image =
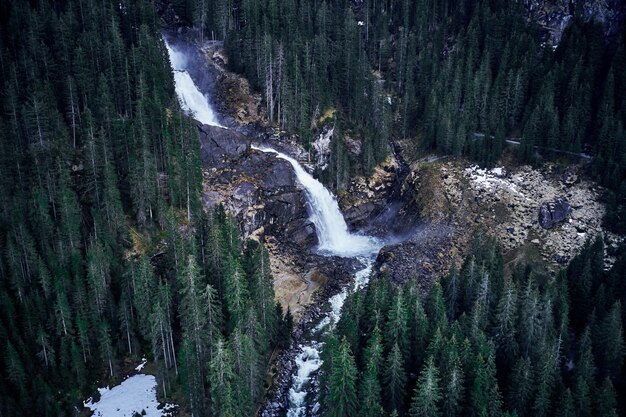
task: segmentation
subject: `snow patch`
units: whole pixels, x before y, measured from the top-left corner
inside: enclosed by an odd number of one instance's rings
[[[490,170],[479,168],[476,164],[466,169],[465,172],[473,183],[477,186],[477,188],[491,191],[500,190],[507,190],[517,194],[519,194],[517,187],[512,180],[506,178],[506,171],[501,167],[494,168]]]
[[[156,388],[157,384],[156,379],[153,375],[137,374],[127,379],[120,384],[112,388],[107,387],[97,389],[100,393],[101,397],[99,401],[94,403],[92,397],[84,402],[84,406],[92,410],[94,417],[133,417],[135,413],[141,414],[145,411],[145,417],[163,417],[171,415],[171,411],[177,406],[168,403],[162,410],[158,409],[159,405],[156,395]]]
[[[147,360],[146,358],[142,358],[142,362],[136,367],[135,366],[135,370],[139,372],[143,369],[147,362]]]

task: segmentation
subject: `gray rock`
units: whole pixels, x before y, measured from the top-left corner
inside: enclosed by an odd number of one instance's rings
[[[557,198],[555,201],[543,203],[539,210],[539,223],[543,229],[550,229],[556,224],[565,220],[569,215],[571,211],[571,205],[563,198]]]
[[[561,178],[562,183],[567,186],[571,186],[578,182],[579,178],[577,174],[573,172],[569,171],[563,174]]]
[[[402,285],[413,277],[417,278],[420,286],[425,294],[436,278],[444,273],[449,261],[448,251],[450,250],[454,231],[454,227],[434,224],[425,224],[416,228],[408,239],[400,242],[387,245],[381,249],[376,260],[375,270],[386,273],[393,283]]]
[[[205,166],[216,167],[226,167],[233,161],[242,156],[250,147],[249,140],[243,135],[233,130],[207,125],[203,125],[197,122],[200,138],[202,158]]]
[[[269,234],[298,251],[308,250],[317,243],[315,228],[309,220],[304,192],[297,182],[292,168],[288,162],[277,158],[272,154],[251,150],[249,137],[230,129],[198,124],[204,167],[208,169],[205,172],[205,200],[210,206],[222,202],[228,210],[236,216],[245,237],[261,227]]]
[[[574,15],[579,15],[585,22],[594,21],[602,24],[605,36],[610,38],[619,34],[623,18],[626,13],[626,6],[623,0],[524,0],[523,3],[527,10],[528,18],[538,23],[545,37],[547,44],[555,46],[559,44],[563,33],[567,27],[573,20]]]

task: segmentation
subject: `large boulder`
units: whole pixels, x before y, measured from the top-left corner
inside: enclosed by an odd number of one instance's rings
[[[565,220],[569,215],[572,209],[568,201],[563,198],[558,198],[551,202],[544,202],[539,209],[539,218],[538,218],[540,226],[546,229],[550,229],[556,224]]]

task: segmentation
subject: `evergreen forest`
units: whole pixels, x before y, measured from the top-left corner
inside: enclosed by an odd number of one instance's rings
[[[601,25],[576,15],[556,48],[542,44],[540,26],[525,19],[523,1],[498,0],[2,0],[0,8],[0,417],[35,416],[48,417],[81,416],[83,400],[100,396],[95,388],[118,383],[145,355],[149,372],[157,377],[159,400],[178,404],[181,416],[255,417],[264,399],[277,353],[289,347],[294,318],[276,302],[268,250],[259,241],[242,239],[239,223],[222,206],[204,207],[201,151],[197,123],[181,110],[162,33],[164,22],[158,11],[168,6],[203,39],[223,40],[231,70],[245,77],[262,97],[269,124],[295,135],[306,149],[327,122],[335,124],[330,165],[320,178],[335,191],[346,190],[353,175],[368,174],[398,146],[413,160],[433,153],[469,159],[489,168],[502,158],[533,165],[561,158],[589,159],[588,174],[604,188],[605,228],[624,235],[626,226],[626,29],[607,40]],[[506,264],[496,240],[476,236],[471,253],[431,286],[410,277],[400,286],[383,273],[346,299],[341,320],[325,341],[319,383],[320,414],[326,417],[531,417],[611,417],[625,414],[626,384],[624,333],[626,290],[626,251],[621,246],[614,266],[605,269],[603,239],[589,240],[575,258],[554,276],[535,263]],[[362,152],[357,156],[348,151],[345,138],[362,138]]]
[[[475,416],[618,416],[618,402],[624,400],[624,313],[622,306],[626,298],[626,258],[624,253],[610,271],[603,269],[603,242],[599,239],[588,242],[577,257],[553,279],[534,264],[519,264],[507,274],[499,247],[492,239],[476,238],[472,252],[457,271],[455,267],[423,297],[423,290],[414,278],[404,286],[394,285],[384,276],[374,281],[365,292],[357,292],[348,298],[336,332],[329,337],[324,353],[321,395],[324,416],[358,416],[362,417],[399,416],[422,417]]]
[[[275,302],[266,250],[253,241],[242,247],[238,228],[222,208],[205,211],[200,207],[201,167],[198,134],[193,121],[182,113],[174,93],[172,73],[160,31],[160,23],[151,1],[8,1],[0,3],[0,82],[2,86],[0,124],[0,364],[0,416],[75,416],[83,400],[96,393],[95,388],[125,376],[127,360],[138,361],[145,354],[153,365],[162,399],[176,399],[191,415],[207,415],[210,403],[213,416],[251,416],[262,391],[270,352],[289,339],[290,325]]]

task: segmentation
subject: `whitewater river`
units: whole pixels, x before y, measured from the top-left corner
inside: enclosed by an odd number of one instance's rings
[[[263,152],[274,153],[279,158],[286,160],[293,166],[298,182],[304,187],[310,219],[315,226],[319,243],[317,250],[322,255],[356,258],[363,267],[355,274],[354,281],[339,293],[329,299],[330,308],[301,343],[296,358],[296,370],[292,376],[287,413],[288,417],[316,416],[320,405],[316,402],[317,392],[312,392],[312,378],[322,365],[320,354],[323,348],[325,334],[335,326],[341,316],[341,310],[348,294],[367,285],[373,263],[382,243],[376,238],[350,233],[335,197],[294,159],[271,148],[251,146]],[[273,415],[271,411],[266,410],[265,416]]]
[[[293,417],[314,416],[319,414],[318,393],[311,382],[322,365],[320,354],[324,345],[325,334],[335,326],[341,315],[341,309],[348,295],[352,292],[362,288],[367,284],[375,257],[382,245],[381,241],[377,238],[351,233],[340,211],[335,197],[294,159],[271,148],[252,146],[257,150],[275,155],[289,162],[305,192],[310,219],[315,226],[319,244],[316,249],[319,254],[326,256],[338,256],[356,259],[362,268],[355,273],[352,282],[345,286],[342,291],[329,299],[329,307],[320,319],[300,341],[295,358],[296,367],[291,379],[289,390],[289,403],[286,410],[273,410],[265,409],[263,416],[284,416]],[[218,116],[211,106],[209,98],[198,86],[191,77],[189,67],[195,60],[189,59],[183,49],[178,49],[176,45],[165,41],[174,73],[175,87],[181,106],[188,114],[205,124],[222,127]]]

